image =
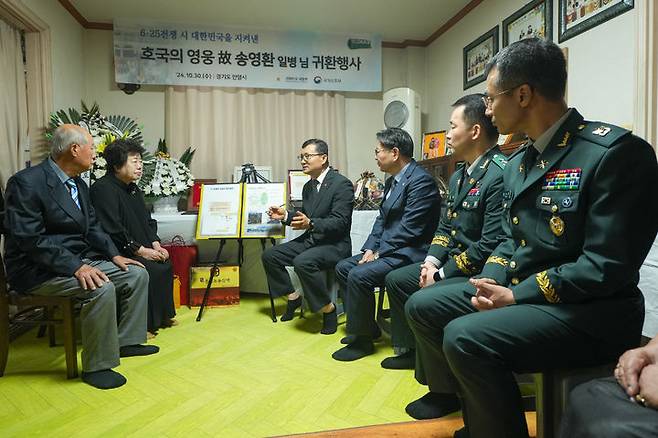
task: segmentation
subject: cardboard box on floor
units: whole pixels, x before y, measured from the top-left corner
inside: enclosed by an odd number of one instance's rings
[[[207,305],[211,307],[218,306],[226,306],[239,304],[240,299],[239,294],[240,290],[239,283],[239,267],[232,265],[230,266],[219,266],[219,273],[214,276],[209,294]],[[213,266],[195,266],[190,268],[190,306],[200,306],[210,278],[210,272]]]

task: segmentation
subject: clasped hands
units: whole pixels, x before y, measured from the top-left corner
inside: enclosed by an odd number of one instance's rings
[[[626,351],[619,359],[618,363],[614,371],[614,375],[617,381],[631,399],[643,405],[654,409],[658,409],[658,337],[655,337],[650,343],[643,347]]]
[[[148,260],[159,262],[164,262],[169,258],[169,254],[167,250],[161,246],[159,242],[155,241],[152,244],[152,248],[149,248],[142,246],[136,251],[136,255]]]
[[[515,303],[514,295],[511,289],[497,284],[493,279],[485,278],[480,278],[478,279],[472,278],[468,281],[476,288],[476,292],[475,296],[471,297],[471,303],[478,311],[484,311],[507,306]]]

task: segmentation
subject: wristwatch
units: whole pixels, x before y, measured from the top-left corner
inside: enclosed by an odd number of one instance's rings
[[[310,231],[313,230],[314,226],[314,223],[312,219],[311,218],[309,222],[309,226],[308,230]]]

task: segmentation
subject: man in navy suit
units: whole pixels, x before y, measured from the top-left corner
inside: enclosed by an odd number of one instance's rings
[[[386,182],[384,196],[380,211],[370,234],[362,248],[362,253],[339,262],[336,267],[336,276],[342,290],[346,308],[348,337],[342,341],[348,344],[334,353],[331,357],[340,361],[353,361],[374,353],[373,340],[380,335],[375,319],[375,306],[373,288],[382,284],[387,273],[402,266],[423,261],[433,237],[439,219],[441,200],[436,183],[432,176],[413,160],[413,141],[407,132],[398,128],[390,128],[377,133],[378,144],[375,149],[376,161],[381,170],[392,175]]]
[[[111,369],[119,365],[119,357],[148,355],[158,352],[158,347],[141,345],[146,339],[148,273],[140,263],[120,255],[116,247],[97,221],[89,199],[88,187],[79,175],[92,166],[95,152],[92,138],[86,130],[77,125],[62,125],[53,133],[51,156],[37,166],[20,171],[8,180],[6,192],[5,249],[8,281],[12,289],[23,294],[62,296],[75,296],[82,305],[80,313],[83,345],[82,360],[82,381],[101,389],[115,388],[124,384],[127,379]]]

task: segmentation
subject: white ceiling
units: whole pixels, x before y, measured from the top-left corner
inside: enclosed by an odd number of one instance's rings
[[[401,42],[407,39],[424,40],[468,4],[470,0],[110,0],[69,0],[89,22],[110,22],[115,18],[131,17],[165,21],[234,25],[241,25],[284,30],[300,30],[335,33],[379,33],[386,42]]]

